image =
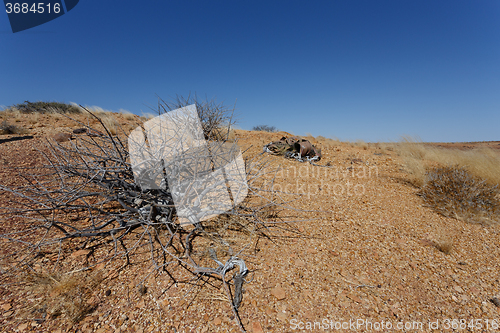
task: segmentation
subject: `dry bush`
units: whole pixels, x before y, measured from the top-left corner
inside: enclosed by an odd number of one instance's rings
[[[388,154],[388,152],[396,150],[394,148],[395,144],[386,142],[379,142],[376,144],[379,149],[380,149],[380,153],[383,154]]]
[[[8,207],[0,207],[1,216],[8,221],[17,220],[11,229],[1,236],[9,241],[0,243],[0,267],[7,268],[0,273],[1,278],[15,278],[20,270],[32,266],[39,254],[44,251],[58,257],[57,262],[46,262],[47,268],[56,271],[87,269],[104,263],[122,261],[130,264],[137,253],[142,253],[139,262],[149,259],[144,275],[159,271],[167,272],[173,283],[185,282],[200,288],[209,285],[224,289],[229,299],[234,299],[231,308],[240,325],[238,308],[244,277],[248,272],[243,258],[251,254],[250,244],[260,237],[273,237],[287,231],[288,221],[300,222],[299,210],[288,206],[289,198],[273,190],[274,181],[263,187],[262,177],[269,174],[267,155],[260,155],[244,161],[244,170],[224,170],[224,183],[212,183],[194,182],[178,193],[179,186],[170,184],[167,175],[188,175],[211,174],[225,166],[237,156],[240,149],[236,144],[225,141],[209,141],[208,155],[195,148],[185,151],[180,158],[169,162],[153,157],[140,161],[145,165],[140,174],[134,174],[126,136],[111,134],[104,121],[98,118],[101,127],[87,129],[104,133],[96,137],[78,136],[69,144],[47,143],[46,166],[27,170],[22,176],[27,182],[13,186],[0,185],[0,190],[14,195]],[[221,213],[216,204],[220,202],[217,192],[207,192],[211,201],[210,206],[199,206],[208,190],[225,186],[231,185],[231,196],[241,192],[242,176],[246,179],[244,187],[248,194],[245,200]],[[220,113],[227,111],[218,104],[205,104],[204,115],[209,124],[203,127],[205,137],[213,138],[221,135],[212,131],[214,122],[228,116]],[[77,248],[93,252],[80,267],[74,267],[75,263],[71,256]],[[192,203],[187,212],[177,211],[174,201],[176,195]],[[181,214],[195,219],[186,225],[180,222]],[[227,273],[238,266],[240,271],[231,279]],[[150,152],[144,141],[138,151]],[[143,187],[142,184],[152,184],[151,180],[160,183],[155,187]],[[169,148],[170,140],[156,146]],[[209,115],[211,106],[215,105],[214,118]],[[162,104],[160,111],[167,111],[169,106]],[[206,221],[201,217],[219,214]],[[185,135],[190,129],[181,127]],[[59,285],[63,281],[55,278]]]
[[[28,121],[31,124],[35,124],[39,122],[40,114],[38,113],[34,113],[30,115]]]
[[[9,124],[7,121],[3,121],[0,125],[0,135],[15,134],[25,134],[29,133],[29,131],[23,128],[13,125]]]
[[[457,165],[465,167],[470,173],[477,177],[485,180],[492,184],[500,185],[500,154],[492,149],[488,148],[483,148],[481,149],[476,149],[465,151],[452,149],[448,150],[441,149],[435,150],[428,157],[429,159],[434,161],[449,165]]]
[[[38,296],[38,302],[28,309],[28,313],[25,314],[26,319],[41,321],[51,318],[61,317],[72,322],[78,322],[94,310],[97,305],[96,302],[92,302],[92,297],[103,278],[97,274],[86,274],[82,273],[66,274],[29,271],[24,277],[25,283],[29,290],[30,290]]]
[[[369,146],[368,143],[367,143],[363,140],[357,139],[359,140],[356,140],[354,144],[356,144],[354,145],[365,150],[367,150]]]
[[[270,132],[275,133],[273,132],[278,132],[278,130],[275,126],[263,125],[257,125],[252,128],[253,131],[261,131]]]
[[[227,106],[224,103],[218,102],[214,99],[209,100],[208,98],[202,99],[195,94],[193,95],[188,95],[187,98],[179,95],[167,102],[159,98],[157,112],[160,114],[168,111],[178,109],[190,105],[195,105],[201,122],[206,139],[217,141],[227,141],[230,131],[235,123],[237,122],[234,113],[235,109]]]
[[[430,162],[443,166],[448,165],[455,165],[466,168],[468,172],[477,177],[486,180],[492,184],[500,185],[500,154],[492,149],[485,148],[481,149],[474,149],[465,151],[457,149],[447,149],[427,146],[423,143],[408,137],[404,137],[402,141],[395,146],[398,153],[403,159],[410,172],[412,178],[412,182],[419,186],[423,185],[426,177],[425,171],[430,166]]]
[[[450,238],[442,238],[434,242],[434,246],[441,252],[445,253],[446,254],[450,254],[453,248],[453,240]]]
[[[434,169],[427,173],[427,178],[419,193],[425,202],[427,206],[431,207],[444,216],[455,218],[469,222],[491,224],[500,222],[500,193],[497,186],[489,183],[473,175],[463,167],[457,166],[447,166]]]
[[[17,108],[13,107],[9,107],[1,112],[3,116],[3,118],[7,118],[11,121],[17,122],[21,121],[22,117],[22,115],[20,111]]]
[[[441,252],[445,254],[449,254],[452,252],[455,242],[455,232],[448,226],[440,226],[435,229],[433,233],[432,240],[429,241],[429,245],[434,247]]]
[[[40,101],[34,102],[24,101],[26,102],[15,105],[15,108],[22,113],[51,113],[58,112],[68,114],[80,114],[82,110],[78,107],[72,104],[61,103],[57,102],[46,102]]]

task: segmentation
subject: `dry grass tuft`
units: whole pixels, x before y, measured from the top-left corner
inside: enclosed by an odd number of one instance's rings
[[[493,185],[468,172],[464,167],[456,166],[446,166],[437,168],[427,173],[427,178],[419,193],[429,207],[431,207],[444,216],[455,218],[469,222],[491,224],[500,222],[500,193],[497,185]]]
[[[92,312],[97,306],[96,301],[91,297],[102,279],[99,275],[79,274],[38,273],[30,272],[25,279],[28,286],[32,291],[40,296],[38,303],[29,309],[28,317],[35,316],[34,320],[40,319],[44,319],[48,316],[53,318],[57,317],[61,317],[72,322],[79,322],[88,314]]]
[[[453,248],[453,243],[452,239],[448,238],[446,239],[442,239],[435,242],[434,241],[434,246],[441,252],[445,253],[446,254],[450,254]]]
[[[119,125],[117,121],[111,113],[106,113],[108,114],[101,115],[101,120],[108,130],[112,135],[116,135],[119,127]]]
[[[155,114],[147,113],[143,113],[143,114],[140,118],[141,121],[145,122],[157,116],[153,115]]]
[[[7,121],[3,121],[0,125],[0,135],[15,134],[25,134],[29,133],[29,131],[23,128],[13,125],[9,124]]]
[[[130,121],[132,121],[136,119],[136,115],[132,113],[124,111],[121,111],[122,114],[124,119]]]
[[[356,140],[354,144],[356,144],[354,145],[365,150],[367,150],[369,146],[365,141],[361,140]]]
[[[2,118],[7,118],[11,121],[17,122],[21,121],[22,117],[22,115],[20,111],[16,108],[15,107],[11,107],[6,109],[1,112]]]
[[[466,151],[455,149],[446,149],[427,146],[423,143],[404,136],[403,141],[396,145],[396,149],[398,153],[403,159],[412,179],[411,182],[420,187],[424,184],[426,176],[425,170],[429,168],[430,162],[441,166],[450,165],[454,165],[466,168],[467,171],[476,177],[483,179],[492,184],[500,185],[500,154],[492,149],[482,148],[484,149],[475,149]]]
[[[328,147],[335,147],[341,145],[341,141],[337,138],[331,139],[333,138],[326,138],[322,136],[318,136],[316,139],[317,142],[323,146]]]

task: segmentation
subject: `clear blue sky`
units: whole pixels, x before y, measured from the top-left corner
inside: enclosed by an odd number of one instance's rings
[[[172,0],[154,1],[82,0],[73,10],[55,20],[34,28],[13,34],[6,13],[0,13],[0,105],[7,106],[29,100],[72,102],[116,111],[125,109],[137,114],[150,111],[146,105],[156,105],[156,94],[167,100],[177,94],[186,95],[190,92],[236,105],[241,128],[250,129],[257,124],[269,124],[298,135],[311,134],[351,140],[380,141],[398,140],[400,135],[418,135],[424,141],[467,141],[500,140],[500,0],[416,0],[272,1]]]

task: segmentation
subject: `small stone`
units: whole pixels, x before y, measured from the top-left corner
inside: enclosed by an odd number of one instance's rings
[[[77,128],[79,129],[74,129],[73,132],[75,134],[82,134],[87,132],[87,129],[85,128]]]
[[[481,307],[481,311],[484,312],[488,312],[488,303],[484,302],[482,302]]]
[[[135,307],[139,309],[143,309],[145,307],[145,303],[144,300],[141,300],[141,301],[137,303]]]
[[[285,313],[281,312],[276,315],[278,316],[276,316],[279,321],[286,322],[287,320],[287,315]]]
[[[146,294],[148,289],[147,288],[145,285],[141,284],[138,289],[138,290],[141,295],[145,295]]]
[[[223,321],[219,318],[215,318],[213,321],[214,324],[216,325],[220,325],[222,322]]]
[[[66,133],[58,133],[53,136],[53,139],[58,142],[64,142],[72,140],[73,138],[72,134]]]
[[[12,307],[12,305],[8,303],[7,303],[5,304],[4,304],[1,306],[2,310],[7,311],[11,309]]]
[[[252,332],[255,333],[263,333],[263,330],[261,324],[258,322],[253,322],[252,325]]]
[[[455,291],[459,292],[463,292],[463,289],[459,286],[455,286],[454,289]]]
[[[476,294],[476,295],[480,293],[479,289],[478,289],[475,287],[471,287],[469,290],[471,293]]]
[[[281,300],[285,298],[286,296],[285,292],[279,284],[271,290],[271,293],[279,300]]]
[[[28,323],[24,323],[20,325],[16,328],[20,331],[23,331],[24,330],[28,327]]]
[[[498,297],[494,297],[491,299],[490,300],[496,307],[500,307],[500,299],[496,298]]]
[[[303,260],[299,259],[297,259],[297,261],[296,259],[294,263],[295,265],[295,266],[299,267],[303,267],[305,266],[305,262]]]
[[[79,250],[71,254],[71,256],[72,258],[76,258],[80,256],[86,255],[91,251],[89,250]]]
[[[333,256],[337,256],[336,257],[340,255],[340,253],[335,251],[329,250],[329,253],[333,255]]]
[[[101,263],[96,266],[95,267],[96,270],[100,270],[104,269],[105,265],[105,263]]]
[[[356,295],[350,295],[347,297],[354,301],[358,303],[362,303],[362,302],[361,298]]]

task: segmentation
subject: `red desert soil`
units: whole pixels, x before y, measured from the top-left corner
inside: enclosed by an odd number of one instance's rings
[[[374,145],[359,147],[343,143],[314,142],[322,149],[323,159],[318,163],[332,168],[323,168],[270,155],[273,166],[283,166],[283,172],[277,174],[276,182],[285,192],[306,193],[294,203],[303,210],[328,212],[297,213],[299,218],[319,218],[313,221],[297,224],[301,237],[276,239],[274,243],[264,239],[250,246],[256,250],[246,260],[250,273],[239,312],[248,332],[292,332],[304,328],[310,332],[332,332],[343,326],[343,331],[390,331],[389,326],[406,325],[405,331],[442,331],[454,325],[464,331],[496,331],[500,324],[500,310],[489,300],[500,295],[500,235],[498,226],[486,227],[443,217],[423,205],[416,188],[408,185],[401,160],[393,150],[382,151]],[[0,331],[8,332],[239,332],[229,305],[222,291],[209,289],[184,295],[190,289],[187,285],[172,286],[168,275],[161,272],[147,276],[149,263],[131,265],[119,270],[122,262],[101,267],[104,280],[93,292],[87,303],[95,305],[95,310],[76,323],[60,318],[35,321],[28,310],[42,297],[22,284],[0,285]],[[21,135],[0,136],[0,184],[11,185],[22,181],[13,177],[6,167],[43,163],[32,147],[41,145],[44,139],[60,131],[81,127],[64,119],[55,120],[49,116],[40,116],[37,123],[31,125],[25,117],[14,124],[30,129],[33,139],[13,140]],[[263,145],[279,138],[287,133],[269,133],[238,130],[236,135],[242,148],[252,147],[244,154],[252,156],[261,153]],[[468,148],[479,145],[498,146],[498,142],[437,144],[441,146]],[[449,255],[440,251],[432,244],[451,244]],[[1,232],[13,227],[11,221],[2,220]],[[145,277],[147,292],[139,292],[137,287]],[[0,193],[0,206],[8,205],[8,196]],[[83,260],[75,248],[74,261]],[[43,268],[44,259],[40,257],[37,268]],[[119,118],[121,124],[128,122],[123,118]],[[124,125],[129,130],[136,126]]]

